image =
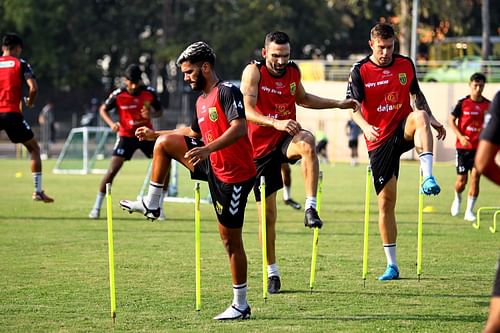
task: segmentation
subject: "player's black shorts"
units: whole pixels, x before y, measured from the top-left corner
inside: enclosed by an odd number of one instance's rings
[[[497,264],[496,277],[494,283],[493,289],[492,296],[496,297],[500,297],[500,259],[499,257]]]
[[[414,141],[406,141],[404,138],[404,128],[406,120],[403,120],[397,128],[393,136],[385,141],[382,145],[368,153],[369,154],[370,164],[375,188],[378,195],[387,182],[394,176],[399,177],[400,157],[404,152],[408,151],[414,147]]]
[[[354,140],[349,140],[348,143],[348,147],[352,149],[353,148],[357,148],[358,146],[358,139],[352,139]]]
[[[5,112],[0,114],[0,130],[5,130],[11,142],[16,143],[23,143],[33,138],[34,134],[29,125],[26,121],[23,116],[20,112]]]
[[[465,175],[472,169],[474,165],[474,161],[476,153],[477,150],[456,149],[456,170],[457,174],[461,175]]]
[[[135,151],[139,149],[149,158],[153,157],[153,153],[155,141],[141,141],[135,137],[129,137],[119,136],[115,144],[112,156],[116,156],[123,157],[127,161],[131,159]]]
[[[326,149],[328,142],[328,141],[324,139],[319,141],[318,141],[316,145],[316,152],[319,152],[325,149]]]
[[[261,176],[265,176],[266,186],[266,197],[281,189],[283,187],[283,183],[281,173],[281,164],[286,163],[295,164],[299,159],[293,160],[288,159],[286,153],[289,145],[293,138],[291,135],[287,135],[279,145],[277,145],[276,149],[270,153],[264,156],[254,160],[255,166],[256,164],[257,174],[254,189],[255,198],[257,202],[261,202],[260,183]]]
[[[244,221],[244,216],[248,195],[255,182],[254,176],[243,182],[237,183],[225,183],[216,178],[212,170],[210,159],[207,158],[196,165],[194,170],[191,174],[191,178],[208,182],[213,204],[219,223],[228,228],[242,228]],[[185,136],[185,141],[189,150],[195,147],[203,146],[203,142],[195,138]]]

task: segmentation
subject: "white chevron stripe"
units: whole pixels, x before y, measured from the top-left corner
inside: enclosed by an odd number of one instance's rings
[[[241,191],[242,187],[243,186],[233,186],[233,190],[235,193],[239,193]]]
[[[229,212],[233,215],[235,215],[238,211],[239,209],[238,208],[233,210],[232,208],[229,208]]]
[[[232,199],[235,200],[239,200],[241,196],[241,192],[240,194],[237,194],[233,193],[232,195]]]
[[[235,208],[239,206],[239,201],[231,201],[230,203],[231,207]]]

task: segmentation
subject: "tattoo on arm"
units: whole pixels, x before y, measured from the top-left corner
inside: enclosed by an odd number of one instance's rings
[[[430,116],[432,115],[432,113],[424,95],[421,91],[418,91],[415,96],[415,104],[418,109],[423,110]]]

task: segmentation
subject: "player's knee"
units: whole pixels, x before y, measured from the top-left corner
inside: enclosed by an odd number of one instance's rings
[[[414,120],[416,125],[416,127],[425,127],[429,125],[430,123],[429,116],[427,113],[427,112],[421,110],[417,110],[413,112],[414,116]]]
[[[296,143],[299,148],[300,151],[302,156],[314,155],[316,154],[315,141],[314,137],[310,132],[302,131],[298,142]]]

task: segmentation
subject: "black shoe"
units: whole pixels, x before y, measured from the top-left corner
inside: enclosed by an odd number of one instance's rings
[[[316,227],[321,228],[323,224],[323,223],[319,217],[317,212],[315,208],[310,207],[305,211],[304,226],[312,228]]]
[[[291,206],[293,208],[298,210],[301,209],[301,205],[297,202],[290,198],[286,200],[284,200],[284,202],[285,204]]]
[[[268,293],[271,294],[276,294],[280,292],[281,285],[280,278],[279,276],[271,276],[269,277],[268,278]]]

